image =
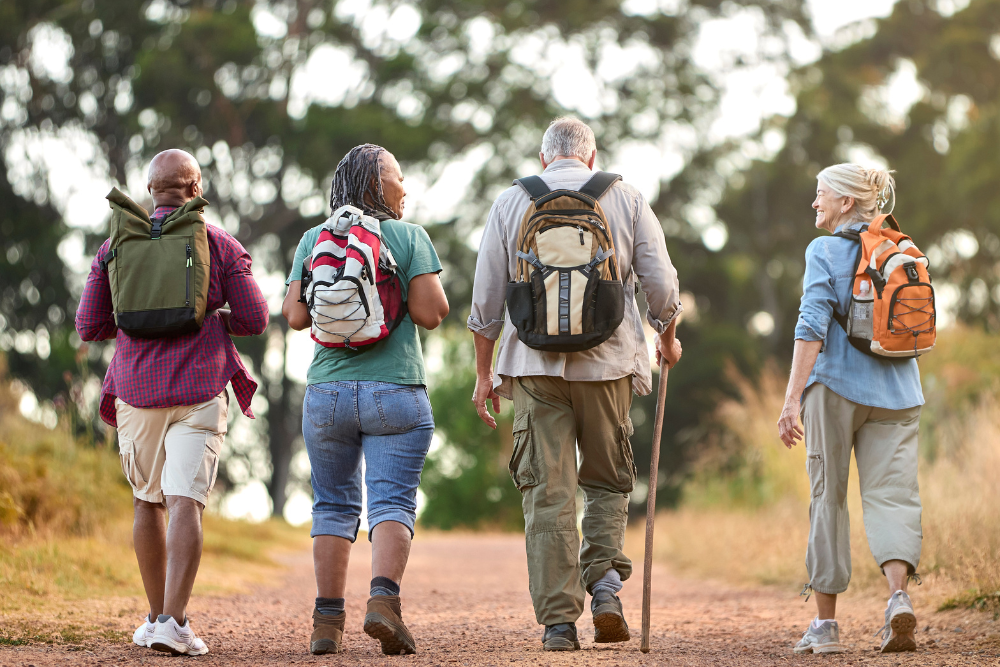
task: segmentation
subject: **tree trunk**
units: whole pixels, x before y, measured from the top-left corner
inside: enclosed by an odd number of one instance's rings
[[[272,470],[266,489],[272,501],[272,517],[283,517],[284,508],[287,500],[291,461],[294,454],[294,446],[300,425],[297,408],[292,403],[295,394],[292,381],[287,377],[285,346],[288,326],[282,321],[282,362],[281,377],[277,387],[268,386],[268,444]]]

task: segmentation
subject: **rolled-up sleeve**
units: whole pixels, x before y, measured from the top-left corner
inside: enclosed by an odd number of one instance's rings
[[[502,212],[506,198],[499,198],[494,204],[489,214],[480,245],[476,266],[471,312],[467,324],[469,330],[491,340],[499,339],[504,323],[504,306],[508,276],[508,253],[505,229],[503,225]]]
[[[252,261],[248,252],[234,239],[230,237],[227,252],[228,262],[223,275],[223,296],[231,308],[230,328],[233,335],[238,336],[260,335],[266,328],[269,316],[267,302],[252,273]]]
[[[638,193],[635,204],[634,240],[632,268],[640,282],[648,306],[647,321],[657,333],[662,333],[682,311],[677,273],[669,257],[662,228],[654,213],[642,195]]]
[[[813,341],[825,341],[837,300],[830,260],[826,253],[828,249],[824,237],[813,241],[807,248],[805,256],[805,271],[803,281],[803,294],[801,298],[799,313],[794,336],[796,340]]]

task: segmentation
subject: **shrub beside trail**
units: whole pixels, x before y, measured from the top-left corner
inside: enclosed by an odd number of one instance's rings
[[[800,586],[807,580],[804,560],[808,529],[809,486],[805,470],[805,448],[800,444],[789,452],[777,439],[775,424],[783,402],[786,378],[771,366],[754,381],[736,377],[742,397],[721,403],[716,416],[724,426],[720,435],[704,447],[692,477],[685,485],[680,508],[657,518],[657,555],[700,575],[737,582]],[[921,418],[920,488],[923,507],[923,554],[919,569],[925,584],[917,591],[941,607],[968,606],[1000,611],[1000,441],[1000,337],[958,327],[943,332],[934,351],[919,360],[926,402]],[[849,495],[854,592],[882,592],[883,578],[870,554],[864,532],[855,462],[852,465]]]

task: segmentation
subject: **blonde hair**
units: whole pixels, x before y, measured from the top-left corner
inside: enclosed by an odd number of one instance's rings
[[[867,222],[873,220],[891,199],[893,205],[886,213],[891,212],[895,205],[895,183],[892,170],[869,169],[857,164],[843,163],[824,168],[816,178],[822,181],[841,197],[854,197],[855,216]]]

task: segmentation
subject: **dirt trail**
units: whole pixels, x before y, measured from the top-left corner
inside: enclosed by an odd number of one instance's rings
[[[191,659],[185,665],[440,665],[444,667],[521,664],[626,667],[634,665],[910,665],[1000,665],[1000,625],[985,614],[966,612],[933,613],[921,607],[919,594],[915,596],[920,627],[917,654],[880,656],[872,634],[881,623],[882,600],[850,597],[842,602],[841,626],[852,651],[842,656],[795,656],[790,649],[811,617],[812,604],[806,605],[791,591],[735,590],[720,584],[680,578],[659,565],[654,572],[652,653],[639,653],[641,573],[638,569],[621,594],[634,639],[626,644],[595,646],[592,641],[593,628],[588,610],[578,623],[583,650],[571,653],[543,653],[528,594],[523,537],[516,535],[435,535],[417,538],[403,585],[403,614],[418,643],[418,655],[385,657],[361,629],[370,576],[368,543],[359,541],[353,554],[347,598],[348,622],[344,654],[313,657],[307,651],[314,591],[310,555],[300,554],[289,560],[290,569],[282,581],[249,594],[228,598],[195,598],[190,611],[191,622],[212,651],[207,657]],[[131,645],[92,643],[85,649],[56,646],[27,646],[0,650],[0,666],[85,665],[166,665],[179,660]],[[131,618],[115,619],[124,629],[133,627]],[[631,557],[641,565],[641,553],[632,553]]]

